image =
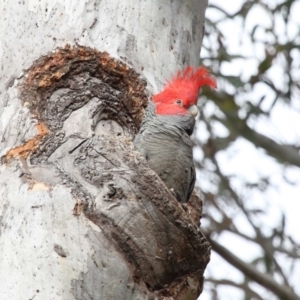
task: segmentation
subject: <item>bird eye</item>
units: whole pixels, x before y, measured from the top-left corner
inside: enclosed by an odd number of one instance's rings
[[[181,106],[183,105],[182,100],[181,99],[177,99],[176,101],[176,105],[177,104]]]

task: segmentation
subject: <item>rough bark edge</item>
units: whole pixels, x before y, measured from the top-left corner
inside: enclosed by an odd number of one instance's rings
[[[74,48],[68,45],[64,48],[60,48],[54,51],[54,53],[43,57],[34,63],[34,67],[29,70],[24,83],[21,87],[22,93],[22,98],[25,99],[28,92],[33,93],[36,91],[44,90],[43,95],[50,87],[50,92],[56,87],[56,83],[70,72],[71,65],[79,62],[95,60],[99,68],[106,72],[109,76],[103,75],[102,80],[110,85],[110,76],[117,77],[125,83],[126,93],[125,104],[137,126],[141,123],[144,111],[148,101],[145,93],[146,81],[141,79],[141,75],[135,72],[135,70],[124,63],[111,57],[107,52],[101,52],[95,49],[79,46]],[[41,99],[33,98],[28,102],[31,112],[38,118],[40,118],[40,107],[42,106]]]

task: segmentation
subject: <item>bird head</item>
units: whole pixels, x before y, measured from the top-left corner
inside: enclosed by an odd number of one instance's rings
[[[207,85],[215,89],[217,85],[215,79],[211,76],[206,68],[202,67],[196,69],[189,66],[184,71],[180,71],[173,77],[171,81],[167,81],[166,85],[161,92],[153,96],[153,100],[156,109],[156,113],[160,115],[185,115],[190,114],[194,117],[196,117],[198,110],[196,105],[197,103],[199,91],[202,86]]]

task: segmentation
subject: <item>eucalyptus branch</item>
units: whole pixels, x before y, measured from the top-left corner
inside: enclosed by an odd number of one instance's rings
[[[263,274],[256,269],[256,268],[249,264],[243,261],[223,246],[208,236],[207,237],[211,245],[213,250],[217,253],[224,259],[239,270],[248,277],[252,280],[274,293],[280,300],[300,300],[299,296],[295,294],[291,287],[286,285],[283,285],[277,282],[270,276],[266,274]]]
[[[244,283],[237,283],[233,281],[225,279],[219,279],[219,280],[211,278],[206,278],[205,281],[208,282],[212,283],[216,285],[226,285],[235,287],[240,289],[247,293],[247,295],[252,296],[250,297],[255,297],[255,299],[260,300],[265,300],[258,294],[253,290],[252,290],[246,282]]]
[[[280,144],[268,137],[252,129],[245,123],[241,126],[235,126],[238,121],[239,125],[242,121],[236,118],[238,117],[227,114],[223,111],[226,114],[227,118],[225,119],[215,117],[214,119],[218,120],[222,124],[230,130],[236,131],[236,135],[239,135],[251,142],[256,146],[260,147],[266,150],[268,154],[276,159],[281,162],[288,163],[300,167],[300,156],[298,151],[293,146],[286,144]]]

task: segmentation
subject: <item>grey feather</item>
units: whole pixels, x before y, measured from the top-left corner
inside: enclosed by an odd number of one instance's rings
[[[195,180],[195,170],[192,151],[193,149],[190,135],[193,131],[195,123],[194,117],[190,114],[177,116],[161,115],[156,115],[154,104],[151,102],[147,107],[141,127],[139,132],[135,138],[134,143],[137,148],[147,160],[150,168],[156,172],[169,189],[173,189],[176,197],[179,202],[187,202],[194,188]]]

